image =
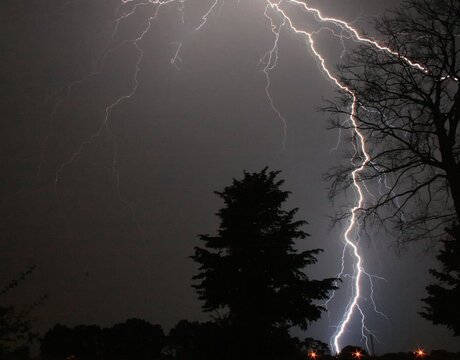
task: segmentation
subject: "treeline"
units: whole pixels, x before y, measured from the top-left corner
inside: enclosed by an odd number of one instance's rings
[[[71,327],[57,324],[46,333],[40,341],[40,360],[136,360],[173,359],[188,360],[235,359],[237,350],[241,359],[246,358],[244,350],[236,347],[240,337],[233,330],[226,321],[208,322],[191,322],[187,320],[182,320],[166,334],[160,325],[154,325],[144,320],[138,319],[131,319],[107,328],[102,328],[96,325],[82,325]],[[287,332],[277,331],[270,335],[264,351],[256,358],[273,359],[305,359],[313,348],[325,356],[329,355],[327,345],[315,340],[308,338],[304,341],[290,336]],[[259,334],[255,334],[247,339],[248,343],[258,342]],[[11,360],[27,360],[27,356],[20,358],[11,356]]]
[[[130,319],[106,328],[95,325],[80,325],[72,327],[57,324],[45,333],[39,340],[39,353],[37,357],[31,358],[28,347],[19,347],[9,351],[0,351],[0,359],[5,360],[29,360],[33,359],[48,360],[149,360],[163,359],[192,360],[233,359],[237,356],[242,359],[255,359],[245,355],[245,349],[238,348],[239,337],[227,321],[199,322],[191,322],[187,320],[181,320],[166,334],[160,325],[153,324],[141,319]],[[267,339],[265,349],[255,358],[296,360],[306,359],[309,353],[313,351],[325,357],[329,356],[329,350],[327,345],[319,341],[309,338],[302,341],[289,335],[287,331],[278,330],[272,333]],[[254,334],[246,341],[258,343],[260,334]]]
[[[40,350],[37,357],[31,358],[26,348],[18,348],[13,352],[2,354],[1,360],[191,360],[221,360],[234,359],[233,340],[235,336],[225,322],[193,322],[182,320],[166,334],[160,325],[155,325],[141,319],[130,319],[106,328],[95,325],[80,325],[73,327],[57,324],[40,339]],[[303,359],[322,360],[460,360],[460,353],[453,353],[442,350],[436,350],[429,352],[410,352],[390,353],[379,356],[371,356],[363,349],[357,346],[345,346],[340,354],[332,356],[326,343],[310,338],[301,341],[284,333],[273,334],[266,345],[266,352],[255,357],[246,356],[242,348],[240,359],[260,360],[265,359],[299,360]]]

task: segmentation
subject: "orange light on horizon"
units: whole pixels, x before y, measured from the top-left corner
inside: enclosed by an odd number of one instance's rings
[[[352,354],[355,359],[359,359],[364,355],[359,351],[354,351],[356,352],[352,353]]]
[[[418,348],[414,353],[417,359],[418,358],[425,358],[423,357],[427,356],[427,353],[423,350],[425,349]]]
[[[314,360],[318,358],[320,356],[315,352],[313,351],[309,353],[308,356],[310,359]]]

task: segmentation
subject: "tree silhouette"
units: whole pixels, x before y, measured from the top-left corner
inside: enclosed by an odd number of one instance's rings
[[[193,277],[200,282],[194,286],[206,312],[225,312],[225,318],[232,330],[236,358],[246,357],[261,358],[264,352],[268,358],[275,358],[276,351],[271,346],[283,346],[275,341],[284,330],[291,326],[299,326],[305,330],[309,323],[318,319],[325,309],[314,301],[327,298],[328,292],[336,288],[334,284],[337,279],[311,280],[305,273],[303,268],[317,262],[316,255],[322,250],[316,249],[298,253],[295,248],[295,240],[300,240],[309,236],[301,228],[305,225],[306,221],[293,221],[297,210],[283,210],[282,206],[290,192],[279,189],[284,181],[276,179],[279,173],[265,169],[257,173],[244,173],[243,179],[235,181],[222,192],[215,193],[224,200],[224,206],[216,214],[221,222],[216,236],[201,235],[200,239],[204,242],[205,248],[196,247],[192,258],[200,265],[199,274]],[[238,353],[238,349],[245,351]]]
[[[214,322],[208,322],[204,323],[192,322],[185,320],[181,320],[177,324],[170,332],[168,338],[168,351],[174,359],[181,360],[204,360],[225,359],[228,344],[227,337],[226,328]]]
[[[442,265],[442,271],[431,270],[432,275],[438,280],[438,284],[429,285],[427,289],[429,296],[423,300],[427,305],[421,315],[435,324],[439,324],[447,326],[456,336],[460,336],[460,309],[458,305],[460,302],[460,227],[456,226],[450,231],[449,238],[443,241],[443,248],[437,256],[437,258]]]
[[[133,359],[138,360],[151,360],[159,358],[165,342],[165,336],[160,325],[153,325],[144,320],[138,319],[129,319],[123,323],[117,324],[105,331],[106,358],[117,360]]]
[[[40,350],[42,360],[59,360],[66,359],[89,360],[101,360],[105,359],[118,360],[151,360],[160,358],[165,341],[165,337],[161,327],[140,319],[130,319],[122,323],[116,324],[110,328],[101,329],[98,325],[80,325],[73,328],[58,324],[48,331],[43,337]]]
[[[57,324],[45,334],[41,342],[40,350],[42,359],[47,360],[57,360],[73,358],[83,360],[89,360],[104,359],[103,355],[105,349],[102,329],[98,326],[94,325],[80,325],[72,328],[59,324]]]
[[[369,356],[367,352],[367,351],[360,347],[359,346],[347,345],[341,351],[338,355],[338,359],[341,360],[363,360],[363,358],[368,358]]]
[[[303,346],[306,350],[308,355],[309,354],[313,353],[322,358],[331,356],[331,352],[328,344],[325,343],[316,339],[310,338],[312,337],[307,337],[303,342]]]
[[[40,351],[41,358],[48,360],[53,360],[64,359],[70,356],[75,354],[75,347],[72,343],[71,333],[71,329],[66,326],[57,323],[54,327],[48,330],[41,340]]]
[[[355,94],[358,100],[356,116],[357,130],[364,135],[370,160],[364,164],[364,170],[360,172],[358,181],[370,184],[369,180],[378,180],[381,187],[374,200],[370,196],[362,209],[366,220],[376,220],[394,229],[399,240],[406,241],[424,238],[437,240],[447,225],[460,220],[460,86],[460,45],[458,38],[460,27],[460,2],[448,0],[403,0],[397,10],[377,21],[376,27],[381,43],[395,52],[383,51],[368,44],[363,44],[351,51],[345,64],[339,67],[339,80]],[[356,163],[363,163],[363,153],[354,156],[354,165],[349,162],[334,168],[326,176],[331,182],[331,197],[352,185],[350,174]],[[337,102],[331,103],[324,109],[339,116],[333,121],[333,126],[345,129],[354,129],[353,124],[344,120],[342,114],[351,115],[349,94],[341,94]],[[338,215],[338,219],[348,215],[344,212]]]
[[[0,359],[19,358],[26,357],[28,353],[27,345],[32,343],[36,339],[37,335],[31,330],[31,322],[29,318],[30,314],[45,298],[43,298],[22,309],[19,309],[12,305],[0,305]],[[23,272],[16,278],[7,283],[3,288],[0,288],[0,297],[15,288],[31,274],[35,270],[36,266],[31,266]]]

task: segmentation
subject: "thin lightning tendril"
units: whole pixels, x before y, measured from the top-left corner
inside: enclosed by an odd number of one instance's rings
[[[273,46],[267,54],[261,60],[262,63],[266,57],[267,58],[265,67],[263,68],[263,72],[266,78],[266,83],[265,92],[268,100],[272,109],[276,114],[281,121],[283,125],[283,129],[282,150],[286,149],[285,148],[287,136],[287,121],[281,113],[279,109],[275,106],[273,98],[271,95],[270,90],[271,83],[270,72],[276,68],[278,64],[278,55],[280,34],[282,29],[286,23],[285,18],[280,25],[276,25],[274,20],[268,13],[269,6],[267,6],[264,12],[264,16],[270,21],[270,25],[271,31],[274,35],[275,39],[273,43]]]
[[[274,37],[273,45],[260,61],[264,66],[262,70],[266,80],[265,91],[269,104],[283,125],[283,150],[286,143],[287,121],[275,104],[274,100],[270,92],[271,82],[270,73],[276,69],[278,63],[280,35],[284,28],[304,39],[308,50],[317,62],[321,71],[336,87],[350,96],[351,101],[349,118],[345,120],[353,130],[355,153],[351,160],[354,169],[350,174],[356,194],[355,204],[349,211],[348,223],[343,234],[344,244],[341,261],[341,269],[337,277],[351,278],[352,287],[351,296],[342,318],[331,339],[332,350],[339,354],[341,346],[340,341],[345,333],[355,313],[359,313],[361,320],[361,337],[368,347],[368,335],[372,333],[366,325],[364,312],[360,303],[363,299],[361,286],[364,278],[368,279],[370,286],[370,300],[375,312],[386,318],[384,314],[378,310],[374,298],[373,278],[384,279],[367,273],[359,245],[360,224],[359,219],[365,204],[365,192],[370,193],[359,174],[368,166],[373,166],[366,145],[366,140],[358,125],[358,110],[359,100],[353,90],[341,83],[329,68],[325,58],[321,54],[316,45],[315,38],[321,31],[328,31],[340,40],[343,48],[342,55],[346,50],[344,41],[349,40],[368,45],[402,60],[415,69],[425,73],[429,72],[425,66],[411,60],[388,47],[379,44],[376,40],[365,37],[349,23],[336,18],[324,16],[321,11],[300,0],[260,0],[265,4],[263,16],[269,21],[270,30]],[[113,41],[121,23],[132,16],[142,7],[155,6],[154,13],[149,17],[146,25],[137,38],[123,41],[118,45],[105,51],[100,62],[100,67],[102,67],[106,57],[116,50],[128,44],[134,46],[138,54],[135,64],[133,85],[128,93],[119,97],[105,108],[105,117],[97,132],[81,143],[75,152],[65,161],[58,166],[55,175],[55,190],[62,171],[79,157],[86,146],[92,143],[105,131],[109,134],[113,142],[112,170],[115,177],[118,195],[121,201],[130,208],[137,225],[134,208],[132,204],[122,196],[120,189],[120,172],[118,164],[117,143],[116,136],[111,131],[109,122],[112,113],[120,104],[129,100],[135,95],[139,86],[139,74],[144,53],[140,43],[151,29],[152,23],[157,17],[161,8],[169,4],[176,4],[182,24],[184,23],[186,0],[121,0],[117,13],[118,15],[126,5],[132,8],[116,18],[111,40]],[[295,7],[306,13],[313,15],[322,26],[319,30],[309,32],[296,27],[293,20],[284,8],[285,5]],[[98,72],[94,72],[68,86],[63,98],[52,109],[50,132],[43,142],[40,169],[45,159],[44,154],[48,139],[52,134],[53,125],[58,109],[71,94],[74,87],[79,85]],[[224,0],[210,0],[210,5],[204,13],[194,31],[203,29],[220,4],[222,8]],[[184,42],[176,41],[177,48],[170,62],[179,72],[178,62],[183,63],[180,53]],[[352,255],[353,271],[352,275],[345,273],[345,258],[348,251]],[[379,179],[379,186],[383,185],[388,189],[387,178]],[[325,302],[326,307],[334,296],[334,291],[331,297]],[[339,148],[340,136],[335,149]],[[239,4],[241,0],[235,0]]]

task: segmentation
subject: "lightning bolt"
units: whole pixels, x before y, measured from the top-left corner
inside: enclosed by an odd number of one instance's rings
[[[361,253],[358,245],[359,242],[353,234],[355,230],[359,232],[359,225],[358,221],[359,211],[363,206],[365,200],[362,187],[359,180],[359,174],[366,167],[370,161],[370,157],[366,149],[364,135],[358,130],[357,119],[358,98],[352,90],[340,82],[337,77],[333,75],[329,69],[325,60],[315,46],[314,36],[315,32],[310,32],[297,28],[285,10],[280,7],[282,1],[275,3],[268,1],[267,6],[275,10],[283,19],[286,24],[294,33],[303,37],[319,64],[320,68],[327,78],[343,91],[349,94],[352,100],[350,121],[358,141],[358,148],[364,158],[360,165],[356,167],[351,174],[353,184],[357,194],[357,200],[354,207],[350,211],[350,216],[347,227],[344,234],[345,247],[351,249],[354,266],[352,279],[353,283],[353,289],[351,299],[339,324],[331,340],[331,345],[336,353],[340,353],[340,340],[347,328],[355,312],[358,311],[361,316],[361,332],[367,347],[367,338],[366,333],[371,333],[365,324],[365,315],[359,305],[359,301],[361,297],[361,284],[363,276],[368,275],[365,270]],[[286,0],[286,2],[296,5],[303,10],[314,14],[322,23],[331,23],[337,26],[343,31],[347,31],[349,35],[359,41],[363,41],[379,47],[382,51],[386,49],[374,41],[361,37],[358,32],[347,23],[339,19],[324,17],[319,10],[308,6],[304,3],[296,0]],[[344,271],[344,262],[345,250],[342,257],[342,269],[338,276],[342,276]],[[276,43],[279,37],[277,33]],[[350,160],[354,163],[354,158]],[[373,282],[369,275],[368,278]]]
[[[341,260],[341,269],[337,277],[350,278],[352,287],[351,296],[342,316],[331,339],[331,346],[334,352],[339,353],[341,348],[341,339],[347,331],[354,316],[359,315],[361,324],[361,335],[366,344],[371,331],[366,325],[365,315],[361,303],[363,299],[362,289],[364,278],[368,279],[370,286],[370,298],[375,312],[385,317],[377,308],[374,298],[374,289],[373,278],[383,279],[368,273],[365,268],[365,263],[359,243],[360,225],[360,217],[363,211],[367,192],[372,195],[360,177],[363,170],[368,166],[373,166],[366,145],[366,140],[363,133],[359,131],[357,114],[359,105],[359,99],[352,89],[343,84],[330,68],[326,59],[318,49],[315,39],[320,32],[328,31],[342,42],[342,56],[346,50],[344,41],[349,40],[370,46],[404,61],[414,69],[426,73],[430,72],[425,66],[415,62],[373,39],[364,36],[348,22],[337,18],[325,16],[320,10],[309,5],[307,0],[259,0],[264,6],[263,16],[269,21],[269,30],[274,38],[272,46],[261,59],[260,63],[264,65],[262,71],[266,80],[265,92],[270,106],[283,125],[284,130],[282,148],[286,145],[287,121],[275,104],[275,100],[271,93],[271,74],[276,68],[278,63],[280,38],[281,32],[285,29],[302,39],[308,51],[317,62],[321,72],[327,80],[350,97],[350,117],[344,121],[349,123],[354,135],[353,145],[355,149],[355,153],[350,160],[354,169],[350,174],[356,196],[354,204],[349,211],[349,216],[343,236],[344,247]],[[115,135],[110,131],[110,118],[113,111],[122,103],[134,97],[139,86],[139,74],[144,54],[140,43],[151,29],[152,23],[158,16],[162,7],[169,6],[176,6],[181,22],[184,23],[186,6],[189,2],[185,0],[120,0],[112,36],[113,41],[121,23],[128,19],[141,9],[154,7],[153,13],[149,16],[147,23],[136,38],[124,41],[115,47],[109,47],[101,60],[102,67],[105,58],[118,49],[129,44],[135,48],[138,54],[134,67],[133,84],[130,90],[105,107],[105,116],[97,132],[82,142],[74,153],[65,161],[58,166],[55,176],[55,184],[58,185],[60,173],[81,155],[83,149],[94,141],[105,131],[111,135],[113,143],[113,170],[120,200],[134,211],[131,204],[123,198],[119,189],[120,177],[117,159],[117,143]],[[313,16],[320,26],[320,30],[308,31],[296,26],[294,20],[288,13],[288,8]],[[226,0],[209,0],[209,4],[195,28],[196,32],[205,30],[208,22],[220,4],[221,8]],[[71,94],[73,88],[95,74],[91,73],[83,79],[71,83],[67,88],[64,98],[57,103],[51,114],[52,124],[59,108]],[[178,40],[175,44],[177,49],[170,61],[172,66],[180,71],[179,63],[183,62],[180,53],[184,43]],[[352,274],[345,274],[345,260],[347,253],[351,254],[353,269]],[[390,188],[385,177],[379,181],[379,186]],[[42,149],[43,153],[50,133],[45,139]],[[340,136],[336,148],[339,148]],[[233,0],[239,4],[241,0]],[[41,161],[45,161],[43,154]]]

